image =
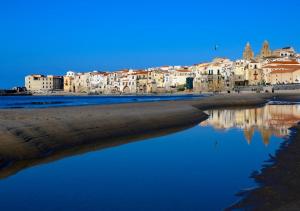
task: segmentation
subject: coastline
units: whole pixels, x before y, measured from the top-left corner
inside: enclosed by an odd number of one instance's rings
[[[291,210],[300,210],[300,184],[299,180],[300,174],[300,152],[299,154],[300,146],[300,122],[299,124],[291,128],[290,127],[291,133],[286,142],[283,142],[281,146],[276,152],[275,156],[270,156],[270,159],[265,162],[260,172],[256,171],[250,176],[259,186],[256,188],[246,191],[242,191],[236,195],[241,197],[240,201],[225,210],[228,210],[276,210],[280,211]]]
[[[127,143],[147,137],[151,137],[166,133],[166,134],[196,125],[201,121],[207,118],[207,115],[201,111],[188,105],[177,106],[176,101],[171,103],[137,103],[91,106],[50,108],[44,109],[8,109],[0,110],[0,139],[2,140],[0,144],[0,158],[1,162],[0,171],[0,178],[4,178],[15,173],[21,169],[36,163],[41,163],[67,156],[80,153],[84,147],[98,149]]]
[[[0,178],[5,178],[10,176],[25,168],[61,159],[67,156],[71,156],[87,152],[125,144],[143,139],[170,134],[196,125],[208,117],[203,111],[210,109],[252,107],[263,106],[269,101],[273,100],[278,101],[300,101],[300,94],[289,93],[285,94],[279,94],[263,93],[261,94],[242,94],[218,95],[200,99],[177,101],[169,101],[104,105],[99,105],[75,107],[66,107],[35,109],[6,109],[0,110],[0,154]]]

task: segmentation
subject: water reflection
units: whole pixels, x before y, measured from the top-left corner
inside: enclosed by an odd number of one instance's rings
[[[262,138],[263,143],[267,146],[270,142],[270,137],[273,135],[280,138],[287,137],[291,131],[288,129],[295,125],[300,119],[300,105],[270,105],[258,108],[223,110],[210,110],[206,112],[210,115],[210,118],[204,122],[200,123],[200,126],[211,126],[218,130],[227,130],[233,128],[237,128],[243,130],[245,139],[250,145],[255,131],[259,132]]]
[[[122,138],[96,140],[92,142],[78,142],[72,145],[67,140],[59,142],[64,147],[54,148],[51,141],[46,142],[42,139],[40,143],[47,144],[47,149],[51,149],[49,154],[41,155],[33,150],[40,145],[29,145],[33,148],[26,148],[27,144],[12,143],[9,149],[3,140],[0,144],[0,171],[0,181],[0,210],[22,210],[41,211],[46,207],[50,210],[165,210],[221,210],[240,199],[234,194],[245,188],[256,187],[255,182],[248,177],[252,172],[260,169],[264,161],[274,154],[282,142],[282,138],[289,134],[288,128],[300,120],[300,110],[298,105],[268,105],[262,108],[236,109],[229,109],[208,111],[210,118],[198,126],[200,120],[195,119],[195,123],[160,128],[161,130],[152,130],[147,134],[136,134],[132,136],[122,135]],[[212,141],[220,139],[217,150]],[[259,140],[258,131],[261,135],[264,144]],[[7,177],[25,169],[12,177]],[[243,139],[252,144],[249,146]],[[41,165],[48,162],[52,164]],[[263,146],[269,144],[267,148]]]
[[[56,161],[68,157],[94,151],[115,147],[137,141],[139,141],[151,138],[163,136],[178,132],[179,131],[185,130],[196,125],[191,122],[189,125],[184,125],[176,126],[162,130],[153,131],[150,133],[145,132],[142,134],[137,133],[133,135],[132,134],[124,135],[121,137],[111,137],[104,139],[100,139],[96,141],[89,140],[85,140],[83,143],[79,142],[70,143],[66,140],[59,143],[59,147],[55,146],[54,147],[54,143],[48,140],[41,140],[40,145],[37,143],[33,145],[29,145],[25,142],[14,142],[7,136],[1,136],[5,138],[0,140],[0,180],[15,174],[20,171],[27,168],[34,166]],[[43,143],[43,147],[50,153],[43,153],[39,148]]]

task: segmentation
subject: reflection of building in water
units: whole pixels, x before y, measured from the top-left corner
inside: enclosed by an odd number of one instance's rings
[[[211,110],[206,112],[211,116],[207,121],[200,123],[201,126],[211,125],[215,128],[221,130],[225,130],[231,128],[239,128],[243,130],[245,138],[249,144],[250,144],[255,131],[256,130],[260,132],[263,142],[267,146],[272,135],[279,137],[283,137],[289,135],[289,128],[296,124],[300,119],[300,105],[267,105],[264,107],[260,108],[232,110]]]

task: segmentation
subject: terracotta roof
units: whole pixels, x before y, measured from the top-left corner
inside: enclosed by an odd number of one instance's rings
[[[300,68],[300,65],[278,65],[274,66],[276,65],[272,66],[269,65],[262,68],[278,69],[285,69],[296,68]]]
[[[175,71],[179,72],[191,72],[191,70],[185,69],[179,69]]]
[[[268,64],[268,65],[277,64],[289,65],[290,64],[296,64],[300,65],[300,63],[294,60],[290,60],[292,61],[275,61]]]
[[[296,71],[300,71],[300,66],[299,68],[295,68],[283,69],[274,70],[270,73],[272,74],[283,73],[292,73]]]
[[[119,70],[119,72],[129,72],[129,70],[127,69],[121,69],[123,70]]]
[[[148,74],[148,72],[144,70],[139,70],[134,73],[136,74]]]

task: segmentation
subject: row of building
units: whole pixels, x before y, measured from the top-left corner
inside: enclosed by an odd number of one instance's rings
[[[265,41],[260,52],[256,57],[248,42],[243,53],[243,58],[235,61],[225,58],[217,58],[210,62],[197,64],[189,66],[165,66],[145,69],[141,70],[127,69],[111,72],[102,71],[80,72],[68,71],[65,76],[28,75],[25,79],[25,85],[28,90],[34,92],[45,92],[55,90],[64,90],[65,92],[86,93],[111,94],[116,93],[132,94],[137,93],[153,93],[176,92],[181,91],[210,92],[231,91],[237,86],[262,85],[289,84],[300,83],[300,55],[296,53],[292,47],[286,47],[272,51],[269,46],[269,42]]]

